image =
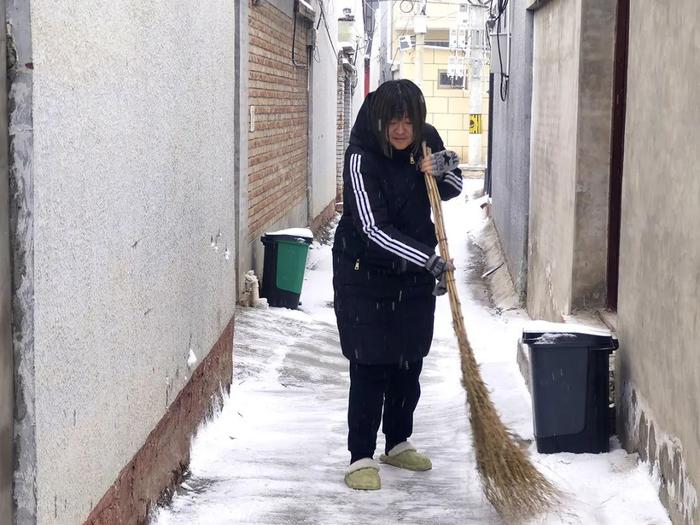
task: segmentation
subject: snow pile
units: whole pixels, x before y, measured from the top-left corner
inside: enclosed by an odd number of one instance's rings
[[[187,362],[187,366],[191,369],[197,362],[197,357],[192,348],[189,349],[189,350]]]

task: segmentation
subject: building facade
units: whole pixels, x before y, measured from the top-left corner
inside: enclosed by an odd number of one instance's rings
[[[700,418],[695,400],[700,393],[700,357],[697,350],[700,337],[700,248],[699,213],[700,183],[696,173],[700,154],[694,146],[700,138],[697,122],[700,112],[693,93],[700,77],[697,54],[698,42],[692,31],[680,31],[648,37],[653,28],[662,26],[692,28],[700,24],[700,10],[692,0],[663,4],[646,0],[629,4],[629,43],[620,242],[619,281],[617,316],[620,345],[618,368],[621,415],[620,431],[625,447],[639,452],[642,459],[659,472],[661,500],[667,507],[674,524],[700,524],[700,509],[697,492],[700,485]],[[671,57],[664,49],[677,49]]]
[[[693,168],[699,161],[696,149],[687,146],[697,140],[697,109],[692,92],[699,79],[692,30],[653,34],[654,27],[694,27],[700,20],[698,11],[690,0],[664,5],[649,1],[548,0],[513,3],[511,14],[512,42],[528,40],[528,23],[519,26],[518,20],[532,20],[532,67],[530,144],[529,156],[502,135],[510,132],[508,117],[528,112],[495,104],[492,176],[494,218],[503,246],[510,246],[511,238],[521,237],[521,221],[528,223],[526,304],[531,317],[566,322],[570,315],[598,314],[617,334],[620,343],[615,368],[618,433],[625,448],[638,453],[650,470],[658,473],[660,496],[674,524],[700,523],[697,490],[700,477],[698,415],[694,400],[700,390],[697,354],[700,272],[697,201],[700,190]],[[505,168],[501,158],[512,154],[514,165],[529,163],[529,197],[526,213],[518,203],[510,212],[518,215],[515,221],[506,211],[509,203],[517,203],[524,184],[516,169]],[[525,76],[516,79],[515,48],[511,45],[509,97],[522,98],[528,93]],[[505,249],[510,264],[517,270],[518,250]],[[670,57],[665,49],[679,50]]]
[[[519,298],[524,302],[527,285],[527,264],[530,170],[533,39],[533,12],[525,8],[529,0],[510,0],[500,24],[493,24],[491,35],[491,68],[493,79],[492,94],[491,159],[488,167],[490,182],[489,192],[494,223],[498,231],[507,268]]]
[[[414,2],[411,10],[405,11],[407,3],[394,3],[392,15],[393,56],[391,61],[395,77],[410,79],[420,86],[425,96],[428,115],[427,120],[439,131],[447,149],[455,151],[463,163],[476,167],[483,167],[486,161],[488,144],[488,69],[484,49],[477,53],[476,49],[468,50],[471,43],[469,32],[462,30],[462,45],[455,44],[455,33],[459,34],[460,9],[469,5],[466,1],[462,6],[454,2],[432,2],[427,4],[422,15],[421,2]],[[485,24],[477,23],[479,33],[472,40],[486,43]],[[424,42],[424,46],[416,46],[417,28]],[[486,9],[478,9],[479,16],[483,17]]]
[[[530,174],[530,202],[527,303],[529,311],[536,317],[558,319],[576,309],[605,305],[611,133],[615,1],[599,2],[579,0],[575,2],[547,2],[534,13],[533,87]]]
[[[286,226],[319,226],[333,215],[335,199],[336,100],[337,43],[315,31],[318,22],[332,24],[329,1],[250,0],[209,5],[156,2],[131,7],[107,2],[74,7],[48,2],[7,6],[8,106],[0,106],[1,166],[10,184],[0,183],[0,245],[0,297],[0,523],[143,523],[152,502],[179,480],[188,461],[190,440],[200,423],[229,387],[232,375],[235,306],[246,270],[262,271],[261,233]]]

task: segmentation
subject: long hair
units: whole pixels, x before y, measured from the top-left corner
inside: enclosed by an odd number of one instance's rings
[[[413,131],[413,152],[418,153],[422,139],[422,132],[426,118],[426,109],[425,100],[419,87],[409,80],[401,79],[400,80],[388,81],[380,85],[374,93],[370,109],[370,124],[384,154],[388,157],[392,157],[393,149],[388,138],[388,123],[393,119],[400,119],[406,117],[411,120]]]

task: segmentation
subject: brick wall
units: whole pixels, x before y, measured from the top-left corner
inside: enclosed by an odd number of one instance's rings
[[[342,66],[342,59],[338,58],[337,83],[337,103],[336,154],[336,198],[339,203],[343,200],[342,192],[343,190],[343,174],[344,152],[346,148],[344,141],[344,124],[345,78],[344,68]]]
[[[344,118],[343,141],[343,152],[348,147],[353,124],[354,124],[352,112],[352,102],[354,91],[351,84],[351,77],[346,76],[345,80],[344,99]]]
[[[249,241],[265,231],[266,227],[283,218],[286,214],[307,197],[308,155],[308,66],[306,42],[306,23],[299,17],[297,21],[295,48],[295,62],[306,67],[295,67],[292,62],[293,19],[263,0],[257,5],[250,4],[249,19],[250,44],[249,49],[249,104],[255,107],[255,131],[249,133]]]
[[[352,84],[352,79],[343,66],[343,57],[341,54],[338,59],[337,94],[337,124],[336,161],[337,201],[341,202],[343,198],[343,178],[344,156],[346,150],[349,145],[350,134],[354,123],[352,119],[352,98],[354,91]]]

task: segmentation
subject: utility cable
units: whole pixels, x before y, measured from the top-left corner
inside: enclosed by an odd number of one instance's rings
[[[393,65],[397,55],[400,50],[400,41],[397,47],[393,57],[392,58],[391,63],[393,67]],[[408,19],[406,24],[403,30],[402,29],[402,33],[406,33],[411,22],[411,19]],[[399,37],[404,35],[402,35],[399,35]],[[393,4],[392,7],[393,9]]]
[[[339,55],[332,38],[328,27],[327,18],[324,7],[324,4],[322,0],[320,0],[319,3],[321,11],[321,15],[319,18],[319,27],[322,18],[324,25],[326,34],[327,34],[332,50],[333,48],[334,55],[337,59]]]
[[[501,44],[501,30],[502,19],[508,7],[509,0],[489,0],[489,19],[487,22],[487,28],[490,24],[492,28],[495,24],[496,32],[495,34],[497,51],[499,62],[499,75],[500,79],[499,92],[500,97],[503,102],[507,101],[509,86],[510,59],[508,62],[508,72],[504,72]],[[508,38],[508,33],[505,37]]]
[[[292,49],[291,58],[293,65],[298,68],[303,68],[308,69],[308,64],[300,64],[296,62],[295,54],[296,48],[297,18],[298,20],[298,0],[295,0],[294,4],[293,25]]]

